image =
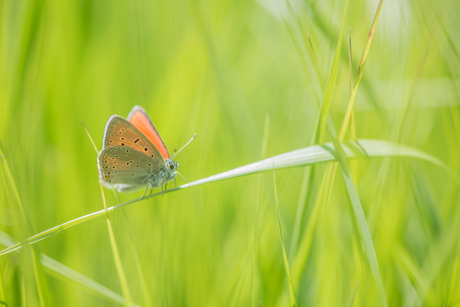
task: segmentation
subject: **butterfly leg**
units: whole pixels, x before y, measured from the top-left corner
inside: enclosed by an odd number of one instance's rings
[[[144,197],[148,189],[149,185],[147,184],[146,188],[141,198],[140,199],[141,202]]]
[[[174,176],[174,180],[175,188],[177,188],[176,179]]]
[[[166,183],[165,186],[165,192],[167,189],[167,184],[169,183]]]
[[[163,196],[163,185],[160,186],[161,196]]]

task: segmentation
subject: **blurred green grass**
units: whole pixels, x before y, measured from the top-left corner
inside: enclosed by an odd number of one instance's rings
[[[309,145],[320,104],[283,1],[187,1],[138,1],[125,2],[72,0],[65,2],[22,0],[0,2],[0,137],[25,211],[22,221],[5,176],[0,176],[0,229],[18,241],[59,224],[103,208],[99,187],[95,153],[79,120],[83,121],[100,148],[105,121],[114,113],[125,117],[136,103],[146,108],[170,151],[183,145],[195,131],[199,137],[179,155],[181,173],[191,181],[262,159],[265,115],[270,112],[266,157]],[[259,306],[277,306],[284,303],[282,296],[285,274],[274,207],[272,174],[262,174],[197,187],[128,206],[125,210],[135,245],[139,250],[153,306]],[[400,1],[385,0],[355,104],[356,137],[390,140],[420,148],[438,158],[460,173],[459,38],[457,17],[460,7],[456,1]],[[349,161],[356,172],[354,179],[374,242],[388,305],[407,306],[460,305],[459,231],[460,219],[458,186],[440,168],[406,158]],[[99,218],[49,238],[20,254],[10,254],[0,257],[0,299],[11,305],[69,305],[110,306],[115,303],[68,280],[34,271],[32,254],[41,252],[121,295],[106,223]],[[298,306],[355,306],[377,305],[377,291],[350,211],[347,192],[340,176],[336,176],[330,201],[321,207],[308,262],[296,291]],[[326,83],[340,29],[345,1],[291,1],[305,42],[309,33],[322,83]],[[281,222],[286,250],[289,251],[304,169],[276,171]],[[346,26],[352,28],[355,74],[378,2],[350,1]],[[140,305],[145,304],[122,213],[116,210],[110,216],[133,300]],[[331,114],[337,128],[342,122],[349,94],[347,37],[345,36]],[[317,166],[302,229],[315,199],[326,166]],[[120,195],[121,202],[140,197],[141,193]],[[109,206],[117,203],[111,191],[105,190]],[[41,299],[38,293],[48,293],[49,298]],[[42,285],[49,290],[36,291]]]

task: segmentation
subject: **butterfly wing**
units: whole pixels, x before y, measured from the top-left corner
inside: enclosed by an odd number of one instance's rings
[[[158,150],[139,130],[126,120],[119,116],[115,115],[110,117],[106,125],[103,143],[103,149],[108,147],[121,146],[135,149],[139,152],[144,154],[153,159],[160,167],[165,165],[165,161],[161,154]]]
[[[147,185],[152,174],[159,174],[161,170],[160,165],[152,158],[132,148],[120,146],[115,146],[113,147],[107,147],[100,151],[98,158],[98,164],[100,180],[105,186],[111,188],[113,187],[117,189],[121,192],[127,192],[136,190]]]
[[[154,125],[147,114],[143,108],[139,106],[135,106],[131,111],[128,116],[127,120],[141,132],[158,150],[161,154],[165,160],[170,158],[168,151]]]

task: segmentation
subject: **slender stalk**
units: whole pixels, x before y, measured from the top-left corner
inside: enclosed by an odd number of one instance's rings
[[[280,241],[283,257],[284,264],[286,275],[288,280],[290,297],[290,305],[294,307],[297,306],[295,295],[294,287],[290,271],[289,264],[285,248],[282,230],[280,214],[279,203],[277,191],[275,171],[273,168],[273,178],[274,186],[275,204],[276,214],[278,225],[279,235]]]

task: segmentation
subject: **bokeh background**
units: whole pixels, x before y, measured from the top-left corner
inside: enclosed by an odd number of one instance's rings
[[[133,105],[141,105],[149,113],[170,151],[180,147],[196,132],[199,136],[178,156],[180,171],[187,180],[195,180],[272,156],[309,145],[320,104],[311,79],[317,77],[324,90],[340,31],[345,1],[290,0],[291,15],[284,0],[208,1],[4,0],[0,2],[0,137],[3,155],[13,175],[15,190],[3,164],[0,179],[0,226],[2,242],[8,238],[18,241],[83,215],[103,209],[96,162],[96,154],[80,121],[84,123],[100,149],[105,123],[112,114],[127,116]],[[273,174],[265,173],[196,187],[135,203],[109,214],[132,300],[142,306],[289,306],[289,296],[276,218]],[[385,0],[355,104],[354,127],[358,139],[380,139],[409,145],[435,156],[459,174],[460,106],[460,63],[459,0]],[[354,179],[373,239],[388,304],[392,306],[460,306],[460,230],[459,185],[439,167],[409,158],[387,158],[350,161]],[[120,306],[90,282],[97,283],[126,298],[121,289],[105,217],[100,217],[45,239],[30,248],[0,256],[0,299],[10,306]],[[292,272],[300,277],[294,288],[299,306],[371,306],[381,303],[340,174],[333,183],[330,198],[321,203],[311,247],[301,269],[290,262]],[[349,96],[349,28],[352,38],[354,77],[379,1],[352,0],[349,4],[336,89],[330,114],[337,128],[341,125]],[[298,255],[289,253],[305,168],[295,168],[275,172],[284,240],[290,261]],[[325,167],[317,166],[301,229],[304,234]],[[41,264],[41,253],[74,271],[59,267],[54,271]],[[108,207],[118,203],[111,190],[105,190]],[[140,196],[141,192],[119,195],[123,202]],[[306,57],[315,65],[317,76],[309,75]],[[80,283],[76,272],[89,278]],[[133,245],[141,261],[136,263]]]

